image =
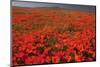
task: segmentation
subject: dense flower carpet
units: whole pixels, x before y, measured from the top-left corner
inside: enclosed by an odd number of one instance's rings
[[[78,10],[73,10],[58,8],[36,8],[18,7],[13,7],[12,10],[13,10],[12,13],[12,59],[13,65],[29,65],[34,64],[32,65],[43,64],[56,64],[61,63],[78,62],[84,62],[95,61],[96,59],[96,23],[95,12],[91,12]]]

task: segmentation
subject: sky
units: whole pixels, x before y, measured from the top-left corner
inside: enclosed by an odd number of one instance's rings
[[[19,1],[13,0],[12,2],[12,6],[26,7],[33,7],[31,8],[38,7],[58,7],[68,9],[73,9],[77,10],[90,11],[96,11],[96,7],[93,5],[81,5],[71,4],[67,4],[53,3],[47,3],[39,2],[35,2],[23,1]]]

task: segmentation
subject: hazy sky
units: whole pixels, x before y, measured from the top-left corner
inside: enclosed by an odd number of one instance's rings
[[[85,5],[79,5],[65,4],[61,4],[49,3],[45,3],[37,2],[33,2],[19,1],[12,1],[12,6],[16,6],[25,7],[59,7],[69,9],[81,10],[90,11],[95,11],[96,9],[96,7],[95,6]]]

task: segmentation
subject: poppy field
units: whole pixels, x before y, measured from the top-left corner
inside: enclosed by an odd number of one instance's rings
[[[78,10],[69,10],[61,8],[55,7],[39,7],[35,8],[21,7],[17,7],[13,6],[12,9],[12,64],[13,66],[26,65],[30,65],[49,64],[56,64],[63,63],[82,62],[87,62],[96,61],[96,21],[95,12],[91,12]]]

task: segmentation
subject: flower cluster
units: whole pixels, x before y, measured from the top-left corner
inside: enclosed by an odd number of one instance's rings
[[[47,8],[43,9],[40,9],[40,10],[36,8],[32,9],[30,8],[31,11],[30,12],[28,11],[24,12],[25,8],[24,8],[20,9],[19,12],[13,12],[14,14],[13,22],[12,27],[12,61],[14,66],[19,65],[23,65],[40,64],[44,64],[59,63],[76,62],[92,61],[96,60],[96,45],[95,38],[96,40],[95,27],[95,15],[94,13],[82,12],[74,11],[76,12],[71,11],[70,14],[67,14],[66,10],[65,12],[61,9],[60,11],[50,9],[49,12]],[[22,12],[22,9],[24,9],[23,12],[24,13],[19,13]],[[17,8],[12,10],[18,10]],[[17,18],[17,20],[15,19],[14,18]],[[48,12],[47,13],[47,14],[44,13]],[[17,17],[20,16],[20,18]],[[25,18],[24,20],[22,19]],[[40,12],[41,10],[41,14]],[[63,11],[63,13],[61,12]]]

